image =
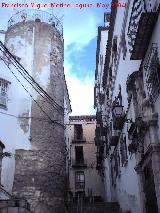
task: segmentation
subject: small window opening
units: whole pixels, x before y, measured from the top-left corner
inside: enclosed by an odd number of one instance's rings
[[[75,155],[76,163],[79,164],[80,164],[84,163],[84,159],[83,150],[83,146],[76,146],[75,149]]]
[[[80,140],[84,139],[83,138],[83,131],[82,124],[76,124],[75,123],[74,128],[75,139]]]

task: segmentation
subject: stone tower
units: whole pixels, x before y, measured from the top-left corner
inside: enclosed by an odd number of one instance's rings
[[[65,183],[65,154],[64,131],[64,79],[63,62],[64,52],[63,45],[62,26],[57,18],[45,12],[33,10],[26,10],[16,14],[9,20],[9,24],[5,39],[5,44],[10,51],[20,62],[34,79],[49,95],[53,100],[44,99],[29,83],[26,88],[32,96],[27,95],[23,104],[22,102],[23,108],[22,112],[19,116],[21,121],[20,123],[23,133],[20,142],[23,148],[23,143],[28,143],[28,148],[20,149],[16,149],[16,161],[15,174],[13,186],[13,194],[17,197],[25,198],[31,206],[31,210],[36,213],[64,213]],[[22,137],[29,133],[29,136],[26,141]]]

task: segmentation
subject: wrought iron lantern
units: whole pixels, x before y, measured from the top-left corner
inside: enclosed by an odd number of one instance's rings
[[[121,130],[123,126],[125,119],[125,114],[123,108],[123,106],[121,105],[115,105],[112,110],[113,124],[113,129],[116,130]]]

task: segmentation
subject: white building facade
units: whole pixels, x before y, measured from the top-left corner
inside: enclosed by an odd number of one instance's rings
[[[98,104],[96,106],[99,113],[97,117],[97,145],[101,151],[99,153],[99,170],[105,179],[106,197],[107,201],[118,201],[122,212],[145,213],[160,212],[160,193],[159,186],[160,178],[159,174],[160,156],[159,150],[160,145],[159,114],[160,102],[159,104],[160,94],[159,84],[160,64],[160,42],[159,38],[160,28],[160,22],[159,9],[160,1],[146,1],[125,0],[125,8],[120,8],[112,9],[111,14],[106,51],[105,65],[104,65],[102,86],[105,94],[104,102],[100,108]],[[95,101],[99,102],[96,96]],[[116,1],[117,5],[120,2]]]

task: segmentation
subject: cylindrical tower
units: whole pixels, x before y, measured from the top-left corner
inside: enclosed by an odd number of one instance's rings
[[[31,205],[31,210],[36,213],[57,213],[64,212],[65,180],[65,154],[64,131],[63,123],[64,117],[64,112],[63,108],[64,102],[64,79],[63,62],[64,52],[63,45],[62,28],[59,20],[52,15],[45,12],[33,10],[25,10],[14,15],[9,21],[9,26],[6,34],[5,43],[11,53],[20,59],[20,62],[34,79],[49,95],[53,99],[52,104],[50,104],[48,98],[42,98],[41,94],[34,90],[32,86],[28,84],[27,89],[32,98],[26,93],[26,97],[23,98],[29,102],[25,105],[26,101],[19,107],[19,119],[23,119],[28,125],[28,130],[29,134],[28,143],[30,143],[30,150],[23,149],[23,136],[20,136],[21,140],[16,142],[17,146],[16,154],[17,154],[15,173],[13,188],[13,195],[20,197],[25,197]],[[25,128],[19,121],[20,128]]]

